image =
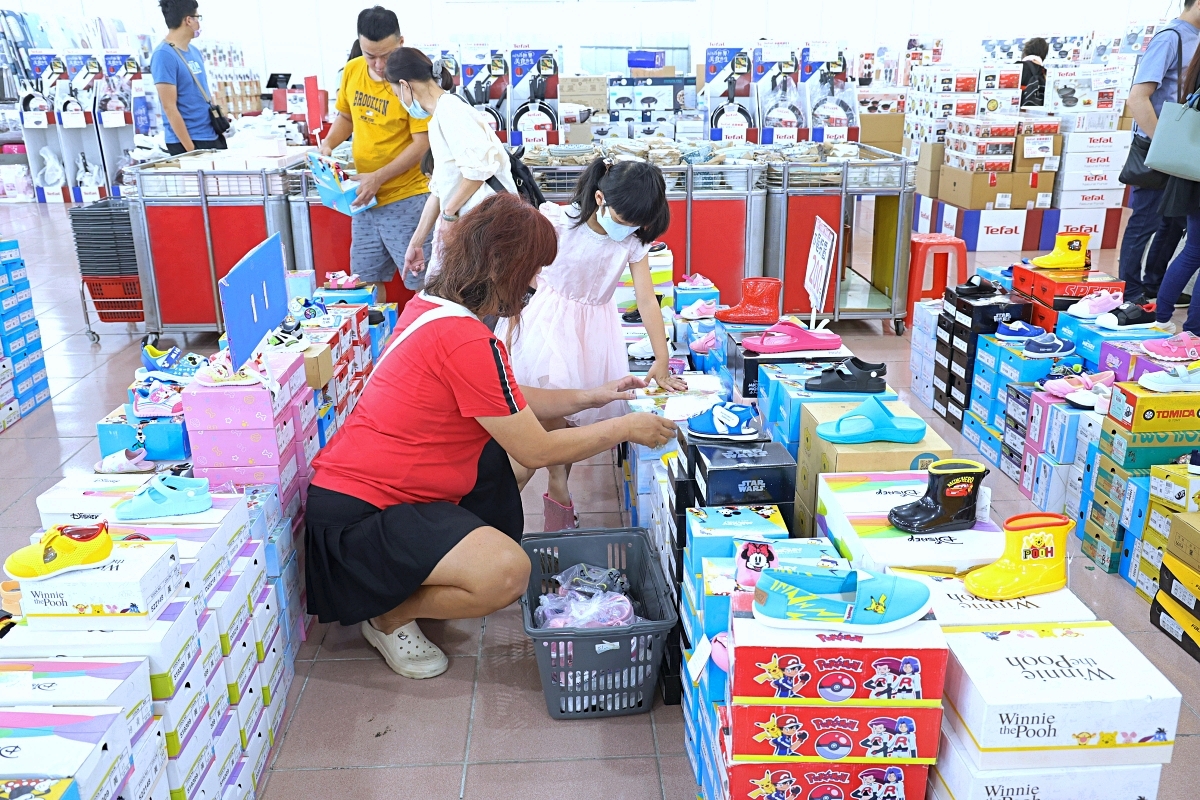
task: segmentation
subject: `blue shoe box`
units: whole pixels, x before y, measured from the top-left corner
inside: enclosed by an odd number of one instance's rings
[[[889,385],[883,392],[871,394],[848,392],[814,392],[804,389],[803,380],[785,380],[780,382],[777,388],[779,400],[776,421],[788,441],[799,440],[803,405],[807,403],[824,402],[861,403],[870,396],[882,401],[898,400],[898,394]]]
[[[692,576],[700,576],[703,558],[730,558],[734,556],[734,537],[751,537],[758,536],[768,539],[787,539],[789,534],[785,523],[776,505],[758,507],[746,506],[727,506],[707,508],[688,508],[686,514],[687,546],[684,551],[686,573]],[[765,508],[773,511],[768,517],[757,512],[754,508]],[[697,578],[693,577],[697,599],[702,591]]]
[[[1061,339],[1074,343],[1078,348],[1081,332],[1088,321],[1072,316],[1064,311],[1058,314],[1055,332]]]
[[[759,364],[759,380],[758,401],[765,417],[771,422],[778,422],[781,415],[781,382],[789,381],[794,388],[803,388],[803,384],[808,378],[818,375],[823,368],[810,365],[782,363]]]
[[[676,313],[700,300],[708,301],[719,304],[719,291],[716,287],[704,288],[692,288],[676,286],[674,292],[674,309]]]
[[[736,559],[731,558],[705,558],[701,560],[702,572],[701,584],[703,592],[698,598],[700,602],[699,615],[702,631],[710,640],[718,634],[730,630],[731,595],[727,593],[717,593],[723,589],[719,585],[724,578],[727,585],[732,585],[736,571]],[[711,698],[715,700],[724,698]]]
[[[1087,362],[1090,367],[1095,368],[1100,362],[1101,349],[1105,341],[1142,341],[1160,338],[1168,338],[1169,334],[1163,331],[1157,330],[1140,329],[1119,331],[1112,331],[1099,328],[1094,325],[1084,323],[1079,326],[1076,336],[1075,342],[1078,354]],[[1068,315],[1060,314],[1060,320]]]
[[[999,284],[1009,291],[1013,290],[1013,278],[1011,274],[1007,276],[1003,275],[1004,267],[995,266],[997,267],[976,267],[976,274],[981,277]]]
[[[1076,519],[1076,525],[1074,531],[1075,535],[1082,540],[1084,536],[1083,528],[1088,519],[1093,501],[1095,497],[1095,482],[1099,452],[1097,442],[1089,445],[1084,471],[1079,514]]]
[[[17,327],[10,331],[0,335],[0,348],[3,356],[17,358],[26,348],[26,344],[24,327]]]
[[[20,259],[19,242],[15,239],[5,239],[0,241],[0,265],[16,259]]]
[[[962,431],[963,437],[974,445],[984,459],[994,466],[999,466],[1002,435],[989,427],[984,419],[969,411],[964,417],[964,423]]]
[[[974,390],[978,390],[985,398],[992,399],[1004,395],[1004,386],[1008,384],[1006,380],[1001,384],[997,370],[984,365],[977,359],[972,379],[972,386]]]
[[[798,441],[789,440],[785,437],[785,433],[777,422],[769,426],[768,430],[773,440],[778,442],[784,446],[792,457],[798,461],[799,445]]]
[[[316,278],[314,270],[296,270],[286,272],[286,284],[289,300],[301,298],[311,300],[316,289]]]
[[[14,291],[18,310],[32,312],[33,307],[32,300],[32,293],[29,281],[25,278],[19,279],[13,279],[10,274],[10,288]]]
[[[135,417],[127,417],[123,406],[97,423],[98,442],[102,457],[127,449],[133,450],[144,449],[149,460],[158,461],[184,461],[191,457],[190,443],[185,423],[182,417],[141,420]]]
[[[385,319],[384,322],[370,326],[370,336],[372,355],[372,360],[377,362],[382,355],[388,337],[389,329]]]
[[[1130,586],[1137,587],[1137,569],[1139,565],[1143,543],[1143,530],[1134,531],[1126,531],[1122,540],[1121,557],[1118,573]]]
[[[32,349],[34,348],[41,349],[41,337],[40,328],[36,320],[23,326],[25,344],[26,348]]]
[[[977,387],[973,387],[969,396],[968,411],[979,419],[981,423],[990,419],[993,398]],[[965,428],[963,432],[966,436]]]
[[[1064,403],[1053,403],[1048,406],[1048,417],[1042,444],[1045,454],[1059,464],[1072,464],[1075,459],[1078,437],[1078,426],[1084,411]]]
[[[4,263],[4,267],[9,277],[10,283],[15,283],[28,278],[27,267],[23,259],[19,258]]]
[[[317,419],[319,443],[322,448],[326,446],[336,431],[336,407],[332,404],[327,404],[318,409]]]
[[[1053,365],[1054,359],[1047,358],[1035,359],[1026,358],[1022,350],[1006,347],[1000,347],[997,371],[1000,378],[1005,379],[1009,382],[1024,383],[1033,382],[1048,375]]]
[[[23,391],[14,384],[14,389],[21,412],[21,416],[25,417],[35,409],[50,400],[50,391],[48,382],[44,376],[40,381],[32,382]]]
[[[720,703],[725,703],[728,680],[728,674],[709,659],[703,671],[699,688],[701,702]]]
[[[317,288],[313,293],[313,299],[326,305],[340,303],[372,305],[376,303],[374,286],[351,289],[335,289]]]

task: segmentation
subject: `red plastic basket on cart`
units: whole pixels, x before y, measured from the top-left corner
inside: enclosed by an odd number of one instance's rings
[[[84,277],[83,281],[93,301],[99,320],[103,322],[144,322],[144,309],[141,292],[140,278],[136,275],[126,277]]]

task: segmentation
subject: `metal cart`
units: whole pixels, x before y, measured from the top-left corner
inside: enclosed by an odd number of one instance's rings
[[[213,153],[201,151],[126,168],[123,178],[129,200],[147,328],[144,343],[153,344],[166,332],[224,332],[217,282],[249,251],[277,232],[281,235],[285,261],[289,269],[294,268],[292,237],[283,169],[248,171],[187,171],[165,167],[168,163]]]
[[[766,224],[764,274],[783,280],[783,312],[807,315],[813,311],[804,283],[808,253],[817,216],[843,233],[824,306],[816,311],[818,318],[834,320],[849,319],[890,319],[898,335],[904,332],[909,253],[908,237],[915,196],[915,166],[905,157],[865,145],[859,145],[859,159],[838,163],[785,163],[766,167]],[[873,229],[871,267],[869,277],[850,268],[852,247],[846,232],[853,222],[856,205],[869,196],[873,201]]]

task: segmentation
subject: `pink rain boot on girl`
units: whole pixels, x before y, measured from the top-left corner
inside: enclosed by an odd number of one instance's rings
[[[573,530],[577,528],[574,512],[573,504],[565,506],[554,500],[546,492],[543,496],[544,501],[544,532],[553,532],[567,530]]]

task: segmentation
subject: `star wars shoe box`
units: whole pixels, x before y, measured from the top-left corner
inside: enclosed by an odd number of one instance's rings
[[[55,659],[13,659],[0,661],[0,671],[14,680],[0,689],[0,705],[111,706],[122,708],[132,740],[151,722],[153,716],[149,666],[145,658],[59,658]]]
[[[729,708],[732,730],[731,746],[734,759],[763,760],[790,763],[816,763],[847,760],[887,759],[888,764],[933,764],[938,751],[937,731],[943,714],[940,705],[917,707],[881,709],[877,707],[846,704],[837,706],[745,705],[734,703]]]
[[[745,449],[752,450],[757,449],[771,441],[770,435],[765,432],[761,433],[757,439],[749,441],[743,440],[727,440],[699,437],[692,434],[686,424],[679,424],[677,428],[677,452],[682,476],[694,481],[698,456],[698,449],[703,446],[712,447],[720,447],[726,449]],[[693,502],[703,505],[698,498]]]
[[[937,765],[932,768],[930,782],[939,800],[990,800],[994,798],[1037,798],[1041,800],[1076,800],[1085,796],[1091,800],[1125,800],[1129,798],[1152,798],[1156,796],[1162,767],[1158,764],[1085,766],[982,770],[974,766],[968,754],[969,748],[947,723],[943,721]]]
[[[1008,323],[1017,320],[1028,320],[1031,312],[1031,303],[1017,294],[1002,294],[979,298],[959,297],[955,287],[948,287],[945,291],[943,302],[943,314],[951,317],[954,323],[962,328],[964,332],[978,334],[994,334],[1000,323]]]
[[[1096,620],[1095,614],[1068,589],[1006,601],[993,601],[973,596],[965,588],[962,578],[955,576],[945,576],[900,569],[890,571],[927,584],[930,588],[934,616],[943,628],[978,625],[1013,625],[1064,622],[1088,622]]]
[[[764,364],[829,364],[838,363],[854,356],[853,352],[844,345],[835,350],[817,350],[780,353],[760,354],[746,348],[743,344],[744,337],[760,335],[760,332],[731,330],[727,332],[728,338],[726,360],[734,381],[734,388],[745,398],[757,398],[759,393],[759,367]]]
[[[790,504],[794,502],[796,462],[784,446],[776,442],[766,442],[752,449],[715,446],[697,446],[695,477],[697,501],[707,507],[740,505]]]
[[[946,639],[939,624],[922,620],[899,631],[866,636],[826,631],[788,630],[764,626],[752,617],[753,593],[738,592],[733,596],[731,634],[732,648],[730,696],[734,704],[755,705],[771,702],[782,706],[867,705],[875,708],[936,707],[941,701],[947,661]]]
[[[990,626],[946,629],[950,653],[946,684],[947,717],[974,767],[980,770],[1169,763],[1181,706],[1181,695],[1134,645],[1108,622],[1085,622],[1065,625]]]
[[[4,731],[4,762],[0,790],[10,797],[42,797],[69,800],[114,800],[129,771],[131,755],[131,743],[122,709],[115,707],[77,707],[13,706],[0,708],[0,730]]]

